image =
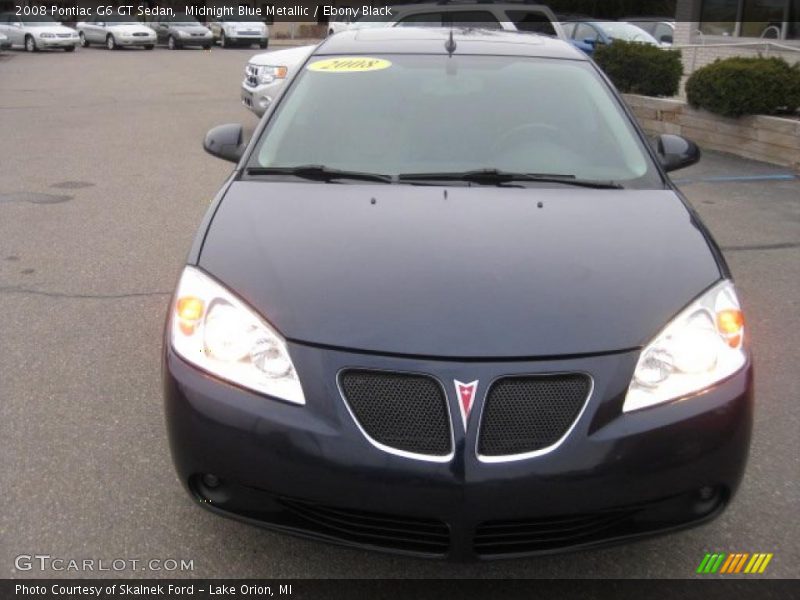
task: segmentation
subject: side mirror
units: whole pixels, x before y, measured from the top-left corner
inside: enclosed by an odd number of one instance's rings
[[[692,165],[698,162],[701,157],[701,152],[698,146],[693,142],[679,135],[667,134],[661,134],[657,141],[657,151],[662,165],[666,172],[681,169]]]
[[[662,43],[669,44],[673,44],[673,36],[668,34],[663,34],[665,35],[660,36],[659,41]]]
[[[584,38],[583,42],[588,45],[591,46],[595,46],[598,40],[595,38]]]
[[[235,163],[239,161],[242,156],[245,146],[243,142],[243,127],[239,124],[227,124],[212,128],[206,135],[203,143],[203,147],[205,151],[214,156]]]

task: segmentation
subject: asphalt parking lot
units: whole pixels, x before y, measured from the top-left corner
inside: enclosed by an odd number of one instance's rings
[[[0,414],[0,486],[5,500],[0,516],[0,577],[87,576],[93,573],[20,571],[13,568],[16,555],[37,553],[70,559],[192,559],[195,570],[182,573],[126,571],[93,575],[235,577],[691,577],[706,551],[775,553],[765,577],[797,577],[800,560],[800,437],[800,393],[796,384],[800,313],[800,179],[791,179],[786,169],[709,152],[698,166],[674,174],[724,249],[742,295],[756,358],[757,409],[750,461],[740,492],[724,516],[701,528],[623,546],[577,554],[476,564],[454,564],[375,554],[292,538],[220,518],[197,508],[179,485],[170,460],[161,405],[159,352],[167,302],[203,212],[231,165],[204,154],[200,143],[210,126],[239,121],[252,128],[257,120],[239,104],[239,84],[246,59],[259,50],[109,51],[91,48],[70,54],[7,52],[0,55]]]

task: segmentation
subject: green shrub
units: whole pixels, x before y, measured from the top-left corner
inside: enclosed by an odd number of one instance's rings
[[[794,112],[800,105],[800,65],[790,66],[784,59],[775,57],[769,58],[735,57],[723,60],[718,59],[713,63],[697,70],[691,75],[686,84],[687,101],[695,108],[702,108],[721,115],[733,117],[756,114],[774,114],[782,112]]]
[[[598,45],[594,53],[595,62],[602,68],[620,92],[656,96],[672,96],[678,93],[680,81],[683,73],[680,50],[670,50],[643,43],[616,40],[608,45]]]

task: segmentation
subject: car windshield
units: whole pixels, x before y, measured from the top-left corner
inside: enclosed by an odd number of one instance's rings
[[[188,25],[195,25],[199,24],[196,18],[185,14],[176,13],[176,14],[163,18],[162,21],[169,22],[173,24]]]
[[[96,21],[102,23],[102,22],[111,23],[115,25],[142,25],[127,15],[111,14],[108,15],[104,15],[102,16],[98,15]]]
[[[287,167],[321,164],[328,168],[391,175],[495,169],[520,173],[568,175],[580,179],[624,181],[635,187],[657,186],[661,182],[642,143],[626,114],[590,62],[520,57],[453,55],[385,55],[369,57],[312,58],[280,103],[252,154],[249,167]]]
[[[234,23],[239,22],[263,22],[263,17],[256,15],[241,15],[236,14],[229,16],[227,16],[221,19],[222,21]]]
[[[352,24],[361,28],[366,27],[373,27],[384,26],[395,18],[393,15],[371,15],[361,13],[352,20]]]
[[[655,38],[639,27],[630,23],[624,22],[605,22],[597,24],[608,37],[615,39],[626,41],[635,41],[656,44]]]

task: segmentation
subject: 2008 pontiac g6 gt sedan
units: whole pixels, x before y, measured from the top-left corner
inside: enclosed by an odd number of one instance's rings
[[[197,503],[219,514],[317,539],[381,550],[464,560],[536,554],[593,546],[696,525],[719,515],[732,500],[747,457],[753,408],[752,369],[742,310],[726,263],[707,229],[665,173],[697,161],[698,147],[675,135],[648,142],[614,89],[591,61],[563,41],[513,33],[406,28],[347,32],[325,40],[296,71],[246,144],[239,125],[222,125],[207,133],[205,150],[237,164],[205,216],[172,300],[165,334],[164,375],[168,429],[178,476]]]

